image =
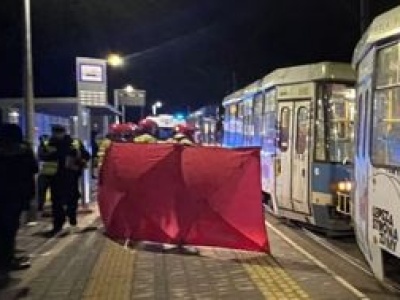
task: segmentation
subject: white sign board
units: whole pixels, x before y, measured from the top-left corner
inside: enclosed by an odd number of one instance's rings
[[[106,61],[101,59],[86,58],[82,58],[78,57],[76,60],[77,82],[77,94],[80,104],[89,107],[99,107],[104,106],[108,104],[107,97],[107,86],[106,65]]]
[[[80,66],[79,72],[80,70],[80,75],[79,80],[85,82],[99,82],[99,83],[104,81],[104,73],[103,66],[98,65],[94,65],[82,64]]]

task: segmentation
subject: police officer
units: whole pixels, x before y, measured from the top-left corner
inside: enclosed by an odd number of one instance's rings
[[[49,190],[51,181],[51,175],[55,175],[51,173],[51,167],[43,165],[40,169],[39,175],[38,178],[38,211],[43,214],[44,205],[46,200],[47,192]],[[39,146],[38,153],[42,147],[48,147],[48,145],[50,137],[47,135],[42,135],[39,139]],[[50,170],[50,174],[46,173]]]
[[[38,166],[32,150],[29,144],[23,141],[21,128],[17,125],[13,124],[4,124],[0,126],[0,286],[7,284],[8,280],[8,272],[12,269],[20,269],[29,267],[29,262],[15,258],[14,254],[16,237],[19,224],[20,215],[22,211],[34,197],[35,192],[34,177],[38,170]]]
[[[53,236],[62,230],[67,215],[71,228],[76,228],[77,222],[77,211],[78,201],[80,197],[79,186],[79,179],[90,157],[82,142],[67,135],[64,127],[59,125],[52,126],[52,135],[46,147],[39,148],[39,157],[43,162],[42,168],[46,169],[49,176],[51,176],[51,193],[53,220],[53,229],[45,234],[50,237]]]
[[[139,122],[137,130],[137,136],[132,140],[136,143],[156,143],[157,141],[158,126],[157,123],[152,120],[148,119],[144,119]]]

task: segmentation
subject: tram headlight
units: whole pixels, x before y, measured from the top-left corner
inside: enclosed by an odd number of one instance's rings
[[[340,192],[351,192],[352,188],[352,184],[351,181],[341,181],[339,182],[338,182],[337,186],[337,190]]]

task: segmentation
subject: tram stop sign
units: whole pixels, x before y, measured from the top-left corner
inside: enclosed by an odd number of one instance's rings
[[[79,57],[76,58],[77,78],[77,94],[79,103],[84,106],[93,107],[105,106],[108,104],[107,97],[107,91],[106,60],[90,58],[85,58]]]
[[[126,106],[141,107],[145,107],[146,103],[146,91],[137,89],[133,89],[132,91],[128,91],[124,89],[118,89],[117,91],[118,101],[119,105]]]

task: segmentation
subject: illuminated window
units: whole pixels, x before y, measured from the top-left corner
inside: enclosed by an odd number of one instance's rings
[[[307,145],[309,133],[309,118],[308,109],[305,107],[301,107],[298,109],[297,116],[297,122],[296,149],[296,153],[299,154],[304,154],[307,148]]]
[[[282,152],[286,152],[288,150],[289,146],[289,135],[290,131],[291,115],[290,117],[291,112],[289,108],[288,107],[284,107],[281,111],[280,124],[279,143],[280,149]]]

